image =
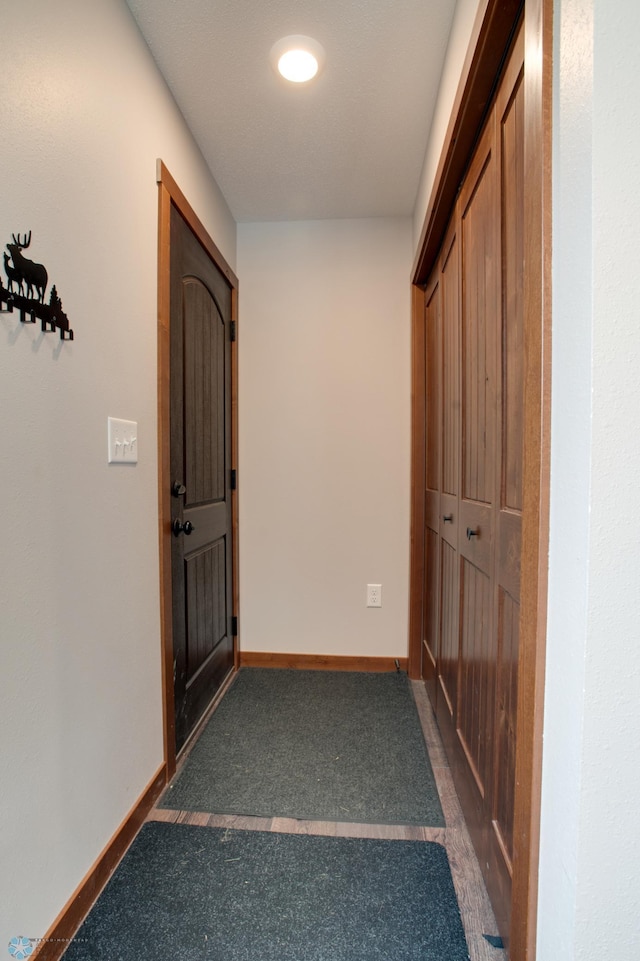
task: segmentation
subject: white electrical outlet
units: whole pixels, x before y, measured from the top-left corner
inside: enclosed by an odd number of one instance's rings
[[[138,463],[138,426],[137,422],[108,417],[108,463]]]
[[[367,607],[382,607],[382,584],[367,584]]]

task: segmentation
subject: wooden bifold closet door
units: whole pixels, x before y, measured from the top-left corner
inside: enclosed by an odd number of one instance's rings
[[[516,726],[523,422],[523,138],[523,31],[518,32],[493,103],[464,179],[441,251],[425,292],[426,456],[425,473],[425,581],[423,675],[437,715],[463,807],[503,936],[508,936],[511,894]]]

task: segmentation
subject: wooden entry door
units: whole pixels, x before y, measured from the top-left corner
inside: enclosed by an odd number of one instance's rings
[[[172,205],[170,231],[170,465],[172,547],[171,552],[174,692],[176,752],[180,750],[234,666],[233,613],[233,527],[231,487],[232,408],[231,391],[232,292],[229,284],[178,211]]]

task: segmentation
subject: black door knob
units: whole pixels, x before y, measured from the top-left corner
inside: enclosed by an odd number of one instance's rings
[[[471,538],[479,535],[479,529],[474,530],[470,528],[466,528],[466,535],[468,540],[471,540]]]
[[[187,521],[183,524],[177,517],[173,522],[172,529],[174,536],[178,537],[182,532],[186,535],[190,535],[193,531],[195,529],[193,525],[190,521]]]
[[[452,523],[453,521],[453,515],[451,514],[445,514],[447,515],[443,515],[443,522],[446,523]]]
[[[186,492],[186,488],[183,484],[178,481],[174,481],[171,490],[172,496],[177,497],[183,496]]]

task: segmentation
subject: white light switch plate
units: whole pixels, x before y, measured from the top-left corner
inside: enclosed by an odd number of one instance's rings
[[[138,422],[108,417],[108,463],[138,463]]]

